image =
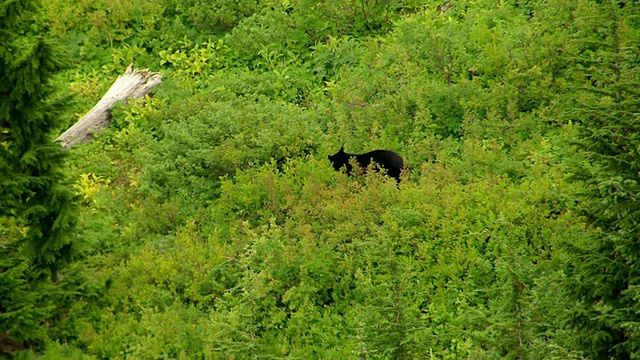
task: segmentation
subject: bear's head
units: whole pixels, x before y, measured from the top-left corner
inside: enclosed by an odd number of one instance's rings
[[[338,152],[336,154],[328,156],[329,162],[330,160],[333,165],[334,169],[338,172],[343,166],[348,165],[349,161],[349,155],[344,152],[344,146],[342,146]]]

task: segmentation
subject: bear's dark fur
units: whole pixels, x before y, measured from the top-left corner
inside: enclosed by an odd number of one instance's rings
[[[350,158],[354,157],[356,162],[365,172],[372,161],[379,167],[385,169],[388,176],[395,178],[397,182],[400,182],[400,176],[401,172],[404,167],[404,162],[401,156],[390,150],[376,150],[362,154],[350,154],[344,152],[344,146],[343,145],[336,154],[327,156],[332,163],[335,170],[339,171],[342,167],[346,167],[347,175],[351,175],[352,170],[352,166],[349,162]]]

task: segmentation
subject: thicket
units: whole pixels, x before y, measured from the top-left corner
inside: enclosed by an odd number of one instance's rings
[[[18,316],[31,320],[0,327],[0,349],[20,359],[169,358],[465,358],[604,359],[637,358],[637,158],[639,6],[632,2],[594,1],[345,1],[337,2],[287,1],[56,1],[45,1],[18,33],[27,39],[43,37],[68,49],[70,65],[49,79],[50,92],[33,100],[45,107],[57,98],[71,100],[44,129],[61,131],[91,107],[130,62],[163,73],[164,82],[153,96],[115,111],[111,126],[92,142],[69,150],[51,169],[75,180],[77,222],[70,238],[80,256],[56,270],[57,278],[42,279],[28,252],[7,249],[29,237],[41,220],[27,221],[6,205],[18,203],[2,191],[0,324]],[[349,177],[333,170],[326,157],[344,145],[352,153],[384,148],[400,153],[409,167],[400,184],[377,173]],[[0,141],[5,174],[20,175],[5,125],[21,123],[15,115],[2,119]]]

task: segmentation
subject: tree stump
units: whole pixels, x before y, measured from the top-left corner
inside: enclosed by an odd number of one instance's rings
[[[69,148],[81,142],[89,142],[99,130],[109,126],[111,115],[111,111],[116,103],[121,100],[127,100],[131,98],[138,99],[148,94],[152,88],[161,84],[162,80],[161,74],[156,72],[151,72],[147,69],[133,69],[133,63],[127,69],[124,74],[120,75],[103,97],[98,103],[75,124],[53,141],[59,142],[62,148]]]

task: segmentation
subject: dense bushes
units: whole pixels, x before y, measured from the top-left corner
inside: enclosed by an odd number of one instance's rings
[[[259,96],[252,98],[238,98],[234,95],[224,96],[217,101],[212,101],[210,97],[196,96],[167,112],[161,120],[163,124],[155,139],[150,142],[144,151],[151,165],[145,168],[149,187],[167,196],[181,193],[188,199],[196,200],[203,196],[210,201],[216,198],[217,185],[220,177],[233,174],[238,170],[274,161],[279,163],[291,158],[308,155],[315,152],[323,138],[321,129],[316,118],[312,113],[286,103],[278,103]]]
[[[559,337],[550,325],[561,307],[552,288],[560,261],[553,251],[558,245],[584,235],[584,228],[567,213],[554,214],[554,194],[562,180],[528,181],[516,186],[506,178],[490,176],[462,185],[456,174],[437,165],[425,165],[397,190],[395,182],[377,174],[353,180],[334,172],[323,159],[312,157],[289,160],[279,172],[273,163],[253,166],[222,182],[219,200],[177,230],[177,234],[147,242],[125,262],[109,271],[110,286],[101,302],[105,307],[100,321],[87,324],[77,341],[91,353],[100,357],[176,357],[186,354],[211,357],[276,353],[286,356],[347,357],[351,356],[420,357],[433,353],[456,358],[484,352],[489,356],[520,355],[539,358],[558,353],[561,342],[547,343],[539,339]]]
[[[42,305],[27,311],[43,326],[29,329],[17,322],[12,336],[34,331],[32,349],[18,354],[22,358],[385,358],[600,358],[635,355],[634,282],[620,275],[633,270],[634,194],[633,92],[638,6],[556,1],[502,2],[485,1],[431,2],[215,2],[166,0],[157,2],[48,2],[40,15],[43,25],[66,43],[79,61],[74,69],[55,78],[58,97],[70,92],[78,101],[60,117],[70,123],[95,100],[130,61],[162,71],[164,82],[154,96],[116,110],[109,130],[70,152],[68,172],[76,178],[81,209],[75,235],[84,257],[63,271],[60,284],[29,288],[30,272],[21,254],[3,247],[0,268],[20,274],[0,284],[20,291],[1,298],[3,310],[38,300]],[[353,153],[385,148],[401,153],[409,168],[400,185],[377,173],[352,178],[333,170],[326,157],[343,145]],[[3,218],[2,238],[20,239],[20,227]],[[602,258],[622,264],[599,276]]]

